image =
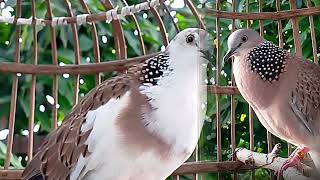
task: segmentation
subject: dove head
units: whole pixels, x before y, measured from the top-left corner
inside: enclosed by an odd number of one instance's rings
[[[209,53],[207,51],[209,46],[207,44],[209,41],[208,34],[205,30],[197,28],[189,28],[183,30],[176,35],[174,39],[172,39],[170,43],[166,49],[166,51],[172,58],[172,63],[176,64],[182,64],[187,65],[191,63],[195,63],[201,59],[208,59],[208,55]]]
[[[169,51],[171,49],[182,48],[186,50],[190,50],[193,49],[195,50],[204,49],[205,44],[204,46],[205,41],[207,38],[207,33],[205,30],[197,28],[187,28],[189,29],[185,29],[178,33],[175,37],[170,43],[168,47]]]
[[[229,36],[228,41],[228,50],[227,54],[223,57],[224,62],[227,62],[232,56],[237,57],[245,55],[250,50],[256,46],[264,41],[262,37],[255,31],[250,29],[240,29],[235,31]]]

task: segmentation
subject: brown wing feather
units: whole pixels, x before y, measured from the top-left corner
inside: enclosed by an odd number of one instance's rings
[[[61,126],[57,130],[53,131],[39,149],[39,151],[23,172],[22,177],[23,180],[28,180],[40,175],[45,179],[69,179],[69,171],[76,163],[81,154],[85,157],[89,155],[87,147],[84,143],[90,134],[91,130],[84,132],[80,131],[82,125],[86,120],[86,115],[88,111],[96,109],[102,105],[106,104],[112,97],[120,98],[125,92],[129,90],[134,80],[133,79],[133,74],[129,73],[115,77],[101,84],[88,93],[88,95],[77,105],[73,109],[69,115],[65,119]]]
[[[85,157],[89,156],[88,147],[84,143],[90,134],[91,130],[83,132],[80,130],[82,125],[86,120],[86,115],[90,110],[94,110],[108,102],[112,98],[119,98],[127,92],[131,88],[135,87],[144,81],[142,70],[143,66],[151,60],[158,60],[165,56],[164,54],[160,54],[152,58],[146,60],[129,68],[126,73],[104,82],[89,92],[83,100],[73,108],[70,114],[66,116],[61,126],[50,134],[46,140],[39,149],[39,151],[23,172],[22,177],[23,180],[30,180],[39,176],[45,179],[69,179],[69,171],[76,163],[81,154]]]
[[[315,133],[319,133],[319,129],[320,101],[320,67],[317,65],[307,60],[299,59],[297,62],[298,72],[296,88],[292,92],[291,97],[290,104],[293,110],[296,115],[304,124],[311,134],[315,135]]]

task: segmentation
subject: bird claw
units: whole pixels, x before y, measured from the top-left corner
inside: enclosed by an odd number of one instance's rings
[[[283,174],[283,173],[286,169],[290,167],[295,167],[302,175],[304,171],[304,170],[300,161],[300,160],[294,157],[294,158],[286,160],[283,164],[279,171],[277,173],[277,180],[282,180]]]
[[[277,173],[277,180],[281,180],[283,175],[283,173],[286,169],[290,167],[295,167],[302,175],[304,172],[304,170],[301,161],[304,157],[304,156],[309,150],[309,149],[305,147],[301,149],[299,148],[297,148],[288,158],[282,165],[280,169]]]
[[[266,164],[269,164],[273,163],[274,159],[278,157],[279,155],[279,153],[281,149],[281,144],[279,143],[277,144],[276,144],[271,152],[266,155]],[[272,161],[269,161],[270,160]]]

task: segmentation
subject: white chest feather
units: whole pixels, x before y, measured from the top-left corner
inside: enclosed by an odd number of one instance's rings
[[[172,64],[174,70],[170,74],[169,76],[164,78],[159,81],[159,86],[141,86],[142,93],[147,95],[152,100],[150,103],[156,110],[150,115],[152,116],[145,119],[149,125],[148,124],[148,129],[163,139],[167,143],[172,145],[175,152],[178,153],[184,152],[191,153],[196,145],[202,126],[201,107],[206,91],[201,92],[200,90],[204,82],[202,74],[204,66],[202,66],[200,58],[199,60],[192,63],[182,62],[185,64]],[[184,59],[180,57],[169,57],[172,58],[177,58]],[[194,54],[194,58],[198,58],[198,56]],[[192,58],[192,54],[190,58]]]
[[[130,90],[121,99],[112,99],[106,104],[95,110],[88,113],[86,122],[82,127],[81,131],[86,131],[93,128],[91,133],[86,143],[88,144],[88,149],[91,154],[87,158],[80,157],[76,166],[71,171],[70,180],[83,179],[90,180],[94,179],[109,180],[115,180],[132,179],[130,180],[147,179],[154,180],[163,179],[172,173],[172,171],[180,165],[182,160],[178,158],[173,157],[168,161],[160,161],[161,157],[153,151],[144,152],[138,155],[136,154],[133,155],[129,153],[127,149],[121,144],[122,134],[115,124],[117,119],[117,116],[128,103],[130,95]]]
[[[86,122],[82,127],[82,131],[93,129],[87,141],[88,149],[91,153],[86,159],[81,156],[77,164],[71,171],[71,180],[80,179],[97,179],[116,180],[129,179],[133,180],[142,179],[155,180],[164,179],[168,176],[186,160],[192,152],[196,145],[200,132],[202,126],[201,113],[200,89],[201,73],[199,64],[193,65],[187,64],[181,69],[175,69],[174,74],[160,80],[159,86],[141,87],[142,94],[146,94],[149,98],[154,99],[150,102],[154,110],[151,114],[146,114],[143,120],[148,124],[147,129],[172,147],[171,152],[167,160],[163,161],[161,155],[151,149],[140,154],[130,154],[121,143],[122,135],[118,128],[115,124],[119,113],[127,106],[130,99],[130,91],[119,99],[112,99],[106,104],[95,110],[88,113]]]

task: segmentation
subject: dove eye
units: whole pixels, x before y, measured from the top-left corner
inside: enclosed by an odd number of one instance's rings
[[[242,42],[246,42],[248,38],[246,37],[248,36],[244,36],[240,39],[242,39]]]
[[[188,43],[192,43],[193,42],[195,38],[193,34],[191,34],[187,36],[186,41]]]

